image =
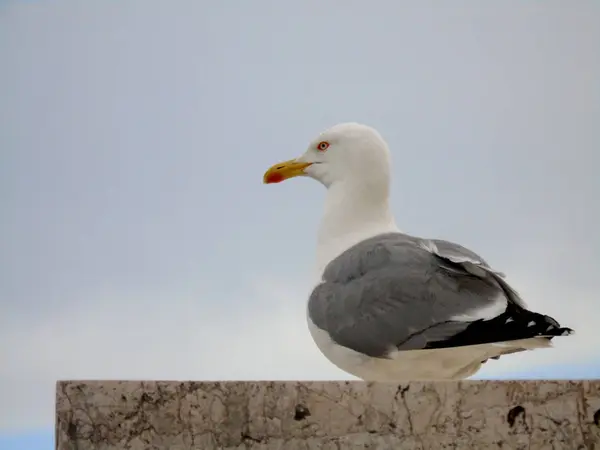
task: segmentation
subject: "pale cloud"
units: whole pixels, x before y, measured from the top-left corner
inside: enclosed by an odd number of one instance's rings
[[[277,280],[272,282],[259,281],[239,288],[239,297],[247,305],[236,310],[198,289],[192,296],[179,296],[173,292],[135,293],[125,296],[108,295],[95,297],[94,301],[79,307],[75,306],[28,327],[2,330],[0,340],[15,343],[3,349],[0,370],[0,397],[5,405],[15,405],[10,408],[2,408],[0,415],[0,430],[45,427],[52,423],[54,384],[57,379],[187,379],[202,380],[315,379],[350,378],[325,361],[312,343],[304,317],[305,305],[298,293],[307,289],[298,283]],[[214,305],[206,307],[207,296]]]
[[[16,343],[3,352],[0,373],[0,399],[14,407],[1,409],[0,429],[28,429],[48,427],[53,413],[55,380],[61,379],[280,380],[334,380],[355,378],[330,364],[314,345],[305,322],[306,299],[310,288],[309,277],[273,277],[269,275],[251,274],[245,277],[236,295],[247,305],[238,310],[232,309],[198,287],[190,294],[178,296],[170,292],[141,293],[122,296],[109,295],[96,297],[92,303],[62,311],[32,327],[2,331],[2,341]],[[600,308],[591,298],[591,293],[572,291],[545,279],[517,273],[511,279],[527,300],[531,308],[555,316],[563,323],[576,329],[577,335],[555,340],[555,348],[507,356],[487,364],[475,378],[499,378],[525,372],[528,368],[547,367],[548,378],[552,378],[552,365],[579,364],[600,359],[600,353],[594,339]],[[209,308],[204,305],[207,298],[213,303]]]

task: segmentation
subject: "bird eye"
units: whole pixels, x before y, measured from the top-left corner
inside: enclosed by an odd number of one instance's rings
[[[318,144],[317,149],[320,151],[324,151],[328,149],[330,143],[323,141]]]

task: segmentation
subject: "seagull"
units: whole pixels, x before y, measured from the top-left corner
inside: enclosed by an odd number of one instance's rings
[[[502,273],[491,267],[482,257],[461,245],[441,239],[428,239],[404,233],[398,228],[390,208],[390,152],[387,144],[378,131],[366,125],[355,123],[342,123],[325,130],[316,137],[300,157],[274,165],[264,173],[263,182],[267,184],[278,183],[294,177],[309,177],[321,183],[327,190],[324,210],[317,238],[316,254],[318,279],[308,298],[307,321],[312,338],[325,357],[340,369],[361,379],[371,381],[440,380],[460,380],[474,375],[486,361],[517,352],[552,347],[552,337],[571,335],[573,330],[560,325],[554,318],[528,310],[523,300]]]

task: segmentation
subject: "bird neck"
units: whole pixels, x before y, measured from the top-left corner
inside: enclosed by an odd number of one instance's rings
[[[350,247],[367,238],[384,233],[398,231],[395,221],[389,206],[389,185],[380,181],[377,186],[368,186],[356,184],[337,182],[329,186],[325,202],[325,209],[318,233],[317,254],[317,268],[319,276],[330,261]]]

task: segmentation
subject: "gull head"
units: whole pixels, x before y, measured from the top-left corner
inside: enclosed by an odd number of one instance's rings
[[[387,187],[389,180],[390,153],[387,144],[378,132],[369,126],[356,123],[343,123],[334,126],[320,133],[316,138],[312,140],[304,153],[299,157],[276,164],[269,168],[264,175],[263,182],[267,184],[276,183],[295,177],[304,176],[312,178],[318,181],[328,188],[336,183],[350,184],[360,187],[372,187],[378,185]]]

